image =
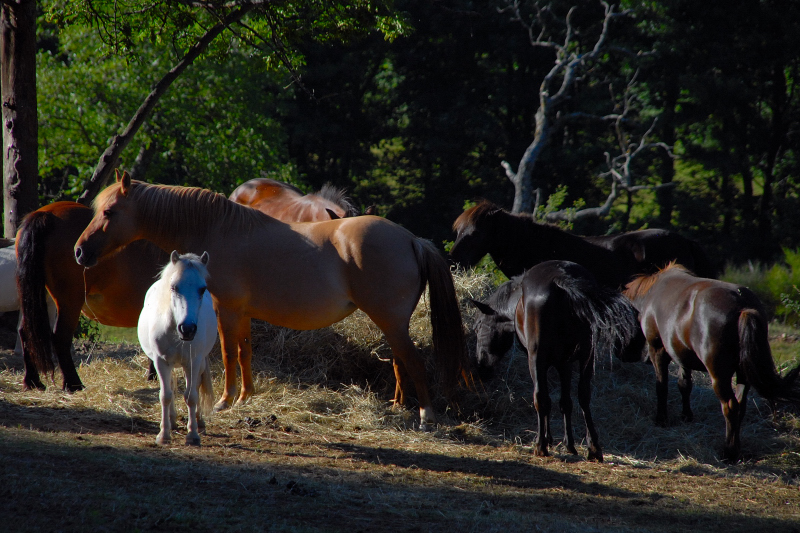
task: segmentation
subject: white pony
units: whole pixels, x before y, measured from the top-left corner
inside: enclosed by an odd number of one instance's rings
[[[16,280],[17,260],[14,240],[0,239],[0,313],[16,311],[20,310],[20,303]],[[47,305],[51,328],[54,326],[56,318],[56,310],[55,303],[48,293],[47,298]],[[23,354],[21,340],[17,332],[14,353],[21,356]],[[20,313],[17,329],[21,323],[22,317]]]
[[[204,427],[203,414],[210,412],[214,400],[208,356],[217,338],[217,321],[211,297],[206,288],[208,273],[206,266],[209,259],[207,251],[200,257],[194,254],[179,255],[177,251],[173,251],[169,262],[165,267],[159,279],[148,289],[138,324],[138,337],[143,350],[154,363],[160,382],[161,430],[156,439],[156,444],[168,444],[171,440],[171,430],[176,427],[177,412],[173,397],[177,382],[173,377],[172,369],[178,364],[182,366],[186,380],[186,390],[184,396],[189,411],[187,429],[186,444],[200,445],[199,428]]]

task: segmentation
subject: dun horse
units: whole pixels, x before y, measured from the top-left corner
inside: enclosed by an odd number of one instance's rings
[[[328,184],[324,185],[319,192],[305,195],[297,188],[289,184],[267,178],[257,178],[245,182],[234,190],[228,198],[233,201],[257,209],[275,218],[288,222],[305,222],[320,221],[354,216],[358,215],[358,211],[346,198],[344,190],[338,189]]]
[[[689,422],[694,417],[689,403],[692,386],[692,370],[709,372],[713,389],[720,402],[726,422],[726,435],[723,458],[734,462],[740,454],[740,427],[745,414],[747,393],[751,384],[765,399],[784,400],[800,405],[800,392],[795,385],[800,365],[782,379],[776,371],[769,344],[767,316],[759,299],[746,287],[720,281],[697,277],[680,265],[673,263],[653,275],[640,277],[629,283],[624,293],[640,312],[641,323],[647,342],[648,354],[656,373],[657,408],[656,423],[664,426],[667,422],[668,367],[671,360],[679,366],[678,386],[682,396],[683,418]],[[731,381],[735,374],[737,383],[735,393]]]
[[[206,267],[209,257],[206,252],[200,257],[193,254],[180,255],[173,252],[159,279],[148,289],[138,324],[138,337],[143,350],[155,365],[160,380],[161,430],[156,439],[156,444],[168,444],[171,440],[171,431],[176,427],[177,413],[173,397],[176,389],[172,369],[179,364],[183,368],[186,381],[184,396],[188,409],[186,444],[200,445],[199,430],[204,427],[203,416],[209,412],[213,405],[213,392],[210,366],[207,357],[213,347],[217,337],[216,318],[211,298],[206,289],[208,272]]]
[[[461,318],[447,262],[430,242],[418,238],[400,226],[379,217],[365,216],[312,223],[285,223],[252,209],[246,208],[212,192],[195,188],[157,186],[131,180],[125,173],[119,181],[102,192],[95,200],[95,216],[75,245],[75,260],[87,267],[133,241],[146,238],[162,248],[187,252],[208,251],[211,256],[209,290],[216,306],[225,370],[225,390],[215,409],[230,408],[236,397],[236,368],[237,356],[243,384],[237,400],[244,402],[254,393],[251,368],[251,318],[259,318],[275,325],[297,329],[316,329],[338,322],[360,307],[382,331],[393,351],[396,386],[395,400],[402,404],[408,394],[408,377],[416,388],[422,428],[435,421],[429,395],[424,363],[408,333],[410,318],[425,287],[429,286],[434,348],[447,389],[455,385],[467,366]]]
[[[576,236],[553,226],[536,223],[530,216],[510,214],[488,201],[484,201],[460,214],[452,227],[458,234],[450,253],[454,262],[463,267],[473,267],[487,252],[503,273],[510,278],[541,262],[548,260],[566,260],[575,262],[590,270],[601,284],[621,288],[636,274],[654,272],[673,260],[678,260],[706,276],[714,278],[715,272],[710,262],[698,244],[675,233],[658,229],[641,230],[611,236],[589,237]]]
[[[533,267],[524,274],[505,283],[485,302],[474,302],[479,312],[475,325],[478,341],[476,353],[478,369],[487,378],[496,362],[510,349],[515,333],[528,355],[529,369],[534,386],[534,403],[538,417],[538,433],[535,445],[535,455],[546,456],[553,439],[550,424],[551,403],[548,388],[547,371],[551,366],[557,369],[561,384],[560,408],[564,418],[565,446],[570,453],[577,454],[572,431],[572,401],[570,395],[572,364],[577,362],[579,369],[578,400],[584,416],[587,434],[588,460],[603,461],[603,456],[590,410],[591,380],[597,351],[610,351],[624,361],[640,360],[644,343],[636,311],[624,297],[612,289],[600,286],[586,269],[575,263],[564,261],[547,261]]]

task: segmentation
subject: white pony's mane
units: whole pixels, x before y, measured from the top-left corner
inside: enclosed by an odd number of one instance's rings
[[[180,256],[180,260],[176,263],[174,263],[170,260],[163,268],[159,276],[159,279],[165,279],[175,271],[180,268],[197,270],[204,280],[208,281],[209,275],[208,270],[206,265],[202,263],[200,256],[193,253],[187,253]]]

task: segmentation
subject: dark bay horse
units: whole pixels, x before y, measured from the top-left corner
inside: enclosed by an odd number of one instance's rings
[[[649,229],[609,236],[589,237],[576,236],[553,226],[537,223],[529,216],[512,214],[487,201],[483,201],[459,215],[453,227],[457,237],[450,253],[454,262],[461,267],[472,267],[488,252],[503,273],[510,278],[523,273],[526,269],[546,260],[568,260],[580,264],[592,272],[601,284],[621,288],[636,274],[654,272],[673,260],[678,260],[706,276],[714,278],[715,272],[704,252],[697,243],[667,230]]]
[[[107,326],[136,327],[146,292],[168,259],[168,255],[149,242],[138,241],[90,268],[85,269],[74,261],[73,245],[92,219],[93,210],[76,202],[57,202],[36,210],[25,217],[18,231],[16,249],[18,263],[17,276],[21,318],[20,335],[22,339],[25,368],[23,383],[25,389],[45,389],[38,373],[54,373],[53,352],[56,356],[63,378],[63,390],[74,391],[84,388],[71,357],[72,337],[79,323],[80,313]],[[46,298],[48,292],[56,304],[57,318],[54,329],[50,327]]]
[[[534,403],[538,417],[538,433],[534,448],[536,455],[546,456],[553,439],[550,424],[551,403],[548,390],[547,371],[551,366],[557,369],[561,383],[560,407],[564,418],[565,444],[570,453],[577,454],[572,433],[572,401],[570,395],[572,364],[577,362],[579,369],[578,400],[584,416],[587,434],[588,459],[602,461],[603,457],[590,410],[591,380],[597,351],[612,352],[623,361],[640,360],[644,342],[634,307],[618,292],[598,284],[590,272],[578,264],[566,261],[546,261],[531,268],[524,275],[513,278],[504,284],[485,302],[473,302],[479,311],[475,326],[477,337],[476,363],[482,378],[489,376],[494,365],[508,351],[516,335],[527,352],[530,373],[534,384]]]
[[[273,217],[286,222],[307,222],[320,221],[355,216],[359,214],[357,210],[346,197],[344,190],[336,188],[329,184],[324,185],[319,192],[304,195],[301,190],[290,184],[267,178],[255,178],[244,183],[236,188],[228,198],[233,201],[259,210]]]
[[[254,392],[251,368],[251,318],[258,318],[275,325],[303,330],[324,327],[341,320],[360,307],[382,331],[393,351],[396,386],[395,400],[402,404],[408,394],[408,376],[416,389],[422,428],[434,422],[424,363],[408,333],[410,318],[426,285],[429,289],[434,348],[446,390],[454,387],[461,375],[468,380],[466,354],[461,318],[448,263],[433,245],[388,220],[371,215],[311,223],[286,223],[228,200],[223,196],[203,189],[152,185],[132,180],[124,173],[119,181],[103,191],[94,202],[95,216],[75,245],[75,260],[87,267],[136,239],[147,239],[163,249],[176,250],[180,253],[208,251],[212,259],[208,265],[210,277],[208,288],[217,311],[225,372],[225,389],[216,409],[230,408],[236,397],[236,360],[242,373],[242,388],[237,400],[244,403]]]
[[[629,283],[624,293],[639,311],[649,355],[656,373],[657,408],[656,423],[664,426],[667,422],[668,365],[672,360],[680,367],[678,386],[682,396],[683,418],[690,422],[693,416],[690,404],[692,385],[691,370],[708,371],[713,389],[721,404],[726,423],[726,435],[723,459],[737,461],[740,450],[740,428],[745,413],[748,390],[751,384],[761,396],[771,401],[784,400],[800,405],[800,391],[795,384],[800,365],[782,378],[776,371],[769,344],[767,315],[755,294],[743,286],[696,276],[680,265],[673,263],[653,275],[639,277]],[[736,392],[731,383],[736,375]]]

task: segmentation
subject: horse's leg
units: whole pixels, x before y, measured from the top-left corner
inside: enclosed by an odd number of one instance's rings
[[[570,393],[572,369],[571,364],[567,363],[558,366],[558,371],[560,379],[561,392],[559,404],[563,418],[564,426],[564,442],[567,449],[571,454],[576,455],[578,454],[574,444],[574,439],[572,427],[572,418],[573,404]]]
[[[649,344],[648,348],[651,361],[653,365],[656,376],[657,411],[656,412],[655,423],[660,426],[667,426],[668,422],[667,409],[667,403],[668,381],[669,377],[668,370],[670,359],[664,348],[656,348]]]
[[[32,361],[28,352],[23,347],[23,361],[24,367],[23,386],[23,390],[46,390],[46,387],[40,378],[38,371]]]
[[[375,322],[383,331],[392,350],[393,355],[396,360],[395,367],[395,374],[402,379],[407,375],[414,385],[419,406],[420,418],[420,430],[424,431],[433,430],[436,420],[429,395],[427,380],[427,375],[424,363],[408,333],[407,329],[400,326],[391,327],[387,325]],[[398,387],[401,392],[401,396],[404,400],[407,388],[406,383],[397,383],[396,388],[396,396]],[[398,375],[397,371],[398,365],[402,372]]]
[[[692,370],[684,365],[679,365],[679,370],[678,387],[682,397],[682,417],[685,422],[693,422],[693,414],[690,403],[690,397],[693,386],[692,375]]]
[[[189,368],[184,367],[184,371],[186,382],[186,386],[184,396],[188,411],[187,434],[185,440],[185,444],[199,446],[200,440],[198,421],[199,385],[200,377],[203,366],[201,362],[191,358]]]
[[[578,400],[584,416],[587,434],[586,433],[588,452],[587,459],[603,462],[603,455],[599,443],[599,437],[594,424],[590,409],[591,391],[591,381],[593,373],[593,367],[590,359],[586,353],[587,357],[580,358],[580,370],[578,390]]]
[[[240,321],[239,328],[239,344],[238,361],[240,369],[242,381],[241,390],[237,402],[243,404],[255,393],[254,388],[251,364],[252,356],[252,340],[251,319],[243,317]]]
[[[407,398],[405,387],[407,387],[406,378],[408,378],[408,374],[402,362],[397,357],[393,357],[393,367],[396,380],[396,385],[393,403],[398,406],[406,404]]]
[[[74,333],[79,323],[83,297],[81,285],[81,294],[79,299],[68,295],[66,303],[63,297],[58,300],[59,304],[58,313],[52,339],[53,348],[59,363],[63,378],[62,389],[71,392],[85,389],[81,381],[72,358],[72,342]]]
[[[740,450],[740,422],[741,420],[739,410],[740,406],[737,400],[732,387],[732,376],[717,376],[712,374],[711,377],[712,386],[721,404],[722,412],[726,421],[726,439],[725,446],[723,450],[723,460],[730,462],[734,462],[738,459]]]
[[[161,407],[161,420],[160,431],[156,438],[156,443],[160,445],[170,444],[171,440],[171,433],[173,420],[172,411],[174,409],[173,398],[172,368],[162,358],[157,358],[155,364],[160,383],[160,391],[159,396]]]
[[[538,456],[548,456],[547,446],[553,442],[550,425],[550,421],[551,401],[549,395],[547,380],[547,368],[543,366],[539,369],[539,358],[536,357],[536,353],[529,351],[529,369],[534,386],[533,398],[538,420],[538,433],[534,448],[534,454]]]
[[[214,407],[215,412],[230,408],[234,403],[237,393],[236,381],[237,373],[237,362],[244,368],[240,359],[241,336],[242,323],[246,321],[247,329],[246,343],[249,347],[249,319],[243,318],[236,312],[226,309],[218,309],[218,324],[224,369],[224,377],[225,383],[222,396]],[[250,386],[252,391],[252,377],[250,369],[250,354],[248,350],[247,369],[250,379]],[[244,383],[241,394],[246,397]],[[245,378],[243,375],[243,383]]]

